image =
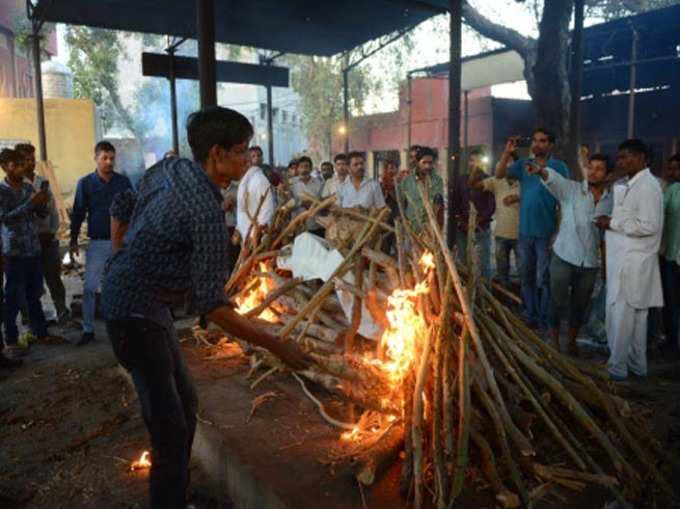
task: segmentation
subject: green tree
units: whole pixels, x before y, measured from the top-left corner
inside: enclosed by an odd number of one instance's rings
[[[98,107],[105,130],[117,125],[126,128],[138,139],[143,138],[144,134],[130,111],[123,105],[119,92],[119,71],[118,64],[119,58],[124,57],[124,47],[118,32],[104,29],[69,25],[66,29],[65,38],[69,52],[68,64],[73,72],[74,96],[78,98],[91,98]]]
[[[292,56],[287,59],[288,64],[292,66],[291,80],[293,89],[300,95],[303,124],[303,128],[309,140],[315,156],[325,156],[330,153],[330,141],[334,130],[338,129],[343,117],[343,94],[342,69],[347,61],[347,56],[324,57],[308,56]],[[352,115],[358,115],[363,113],[366,99],[371,92],[380,87],[377,81],[364,67],[359,66],[349,73],[349,104]]]

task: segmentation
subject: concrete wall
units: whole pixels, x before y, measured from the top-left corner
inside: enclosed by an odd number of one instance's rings
[[[92,100],[70,99],[45,99],[45,109],[47,148],[49,158],[52,162],[63,194],[68,195],[73,194],[78,178],[94,169],[93,151],[95,143],[95,108]],[[0,139],[29,140],[35,147],[39,147],[36,114],[36,104],[34,99],[14,99],[0,98]]]

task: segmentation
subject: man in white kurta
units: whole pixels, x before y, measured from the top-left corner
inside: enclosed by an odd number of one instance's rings
[[[276,209],[276,202],[274,190],[264,173],[261,167],[253,165],[248,170],[239,183],[237,199],[237,228],[240,234],[242,244],[246,239],[248,234],[253,235],[256,229],[254,224],[262,226],[269,225]],[[258,206],[263,199],[262,205],[258,211]]]
[[[611,379],[619,381],[627,378],[629,371],[638,376],[647,376],[646,348],[647,338],[647,320],[649,308],[663,306],[663,300],[658,257],[663,229],[664,212],[662,191],[657,180],[652,174],[646,164],[647,147],[639,140],[628,140],[619,147],[617,163],[627,176],[625,180],[615,184],[613,190],[614,204],[611,218],[597,217],[598,226],[606,229],[606,259],[607,293],[606,324],[610,357],[608,363],[608,371]]]

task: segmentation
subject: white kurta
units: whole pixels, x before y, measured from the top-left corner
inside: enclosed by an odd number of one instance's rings
[[[607,302],[611,303],[621,298],[633,307],[639,309],[663,306],[663,300],[658,255],[660,250],[664,218],[663,195],[657,180],[648,169],[644,169],[627,182],[615,184],[613,189],[614,203],[611,219],[610,228],[606,233],[607,275]]]
[[[648,307],[662,307],[663,301],[658,256],[660,250],[664,216],[662,190],[649,169],[645,169],[628,181],[615,184],[613,189],[614,203],[609,230],[606,234],[607,276],[607,331],[610,356],[608,363],[609,373],[626,378],[629,369],[642,377],[647,373],[646,352]]]
[[[276,201],[274,191],[269,181],[260,167],[251,166],[239,183],[237,201],[237,228],[241,234],[241,238],[245,239],[252,223],[256,220],[258,225],[268,225],[271,221],[276,208]],[[261,200],[265,193],[267,194],[256,218],[254,218]]]

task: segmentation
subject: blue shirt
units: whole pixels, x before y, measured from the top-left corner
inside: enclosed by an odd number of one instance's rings
[[[579,267],[594,268],[600,267],[600,245],[603,239],[603,235],[593,222],[594,218],[603,215],[610,216],[613,208],[613,197],[606,189],[596,204],[593,195],[589,189],[587,181],[577,182],[563,177],[547,167],[548,179],[542,183],[561,204],[561,221],[559,231],[553,247],[554,254],[566,262]]]
[[[16,257],[31,257],[40,255],[41,251],[37,228],[34,220],[36,216],[44,218],[47,214],[47,209],[36,210],[30,202],[33,191],[33,186],[23,181],[18,189],[13,188],[6,180],[1,180],[0,185],[0,214],[2,245],[2,252],[5,256]]]
[[[539,176],[529,174],[526,170],[526,163],[534,159],[521,158],[508,168],[508,175],[518,180],[520,184],[520,216],[519,235],[549,239],[554,233],[556,226],[556,211],[557,201],[543,185]],[[565,163],[551,157],[545,165],[568,179],[571,174]]]
[[[116,200],[112,215],[125,222],[129,219],[129,228],[124,239],[124,246],[110,261],[103,283],[102,308],[105,316],[111,320],[140,315],[153,319],[161,304],[171,303],[179,296],[188,297],[189,313],[204,314],[226,303],[224,288],[227,277],[227,254],[229,239],[222,207],[223,200],[219,189],[198,165],[186,159],[164,159],[146,171],[134,193],[125,192],[124,199]]]
[[[132,187],[128,177],[114,172],[109,182],[104,181],[96,171],[83,177],[78,181],[71,220],[71,243],[77,240],[82,223],[87,215],[88,237],[93,240],[111,240],[109,211],[114,197],[119,193]]]

